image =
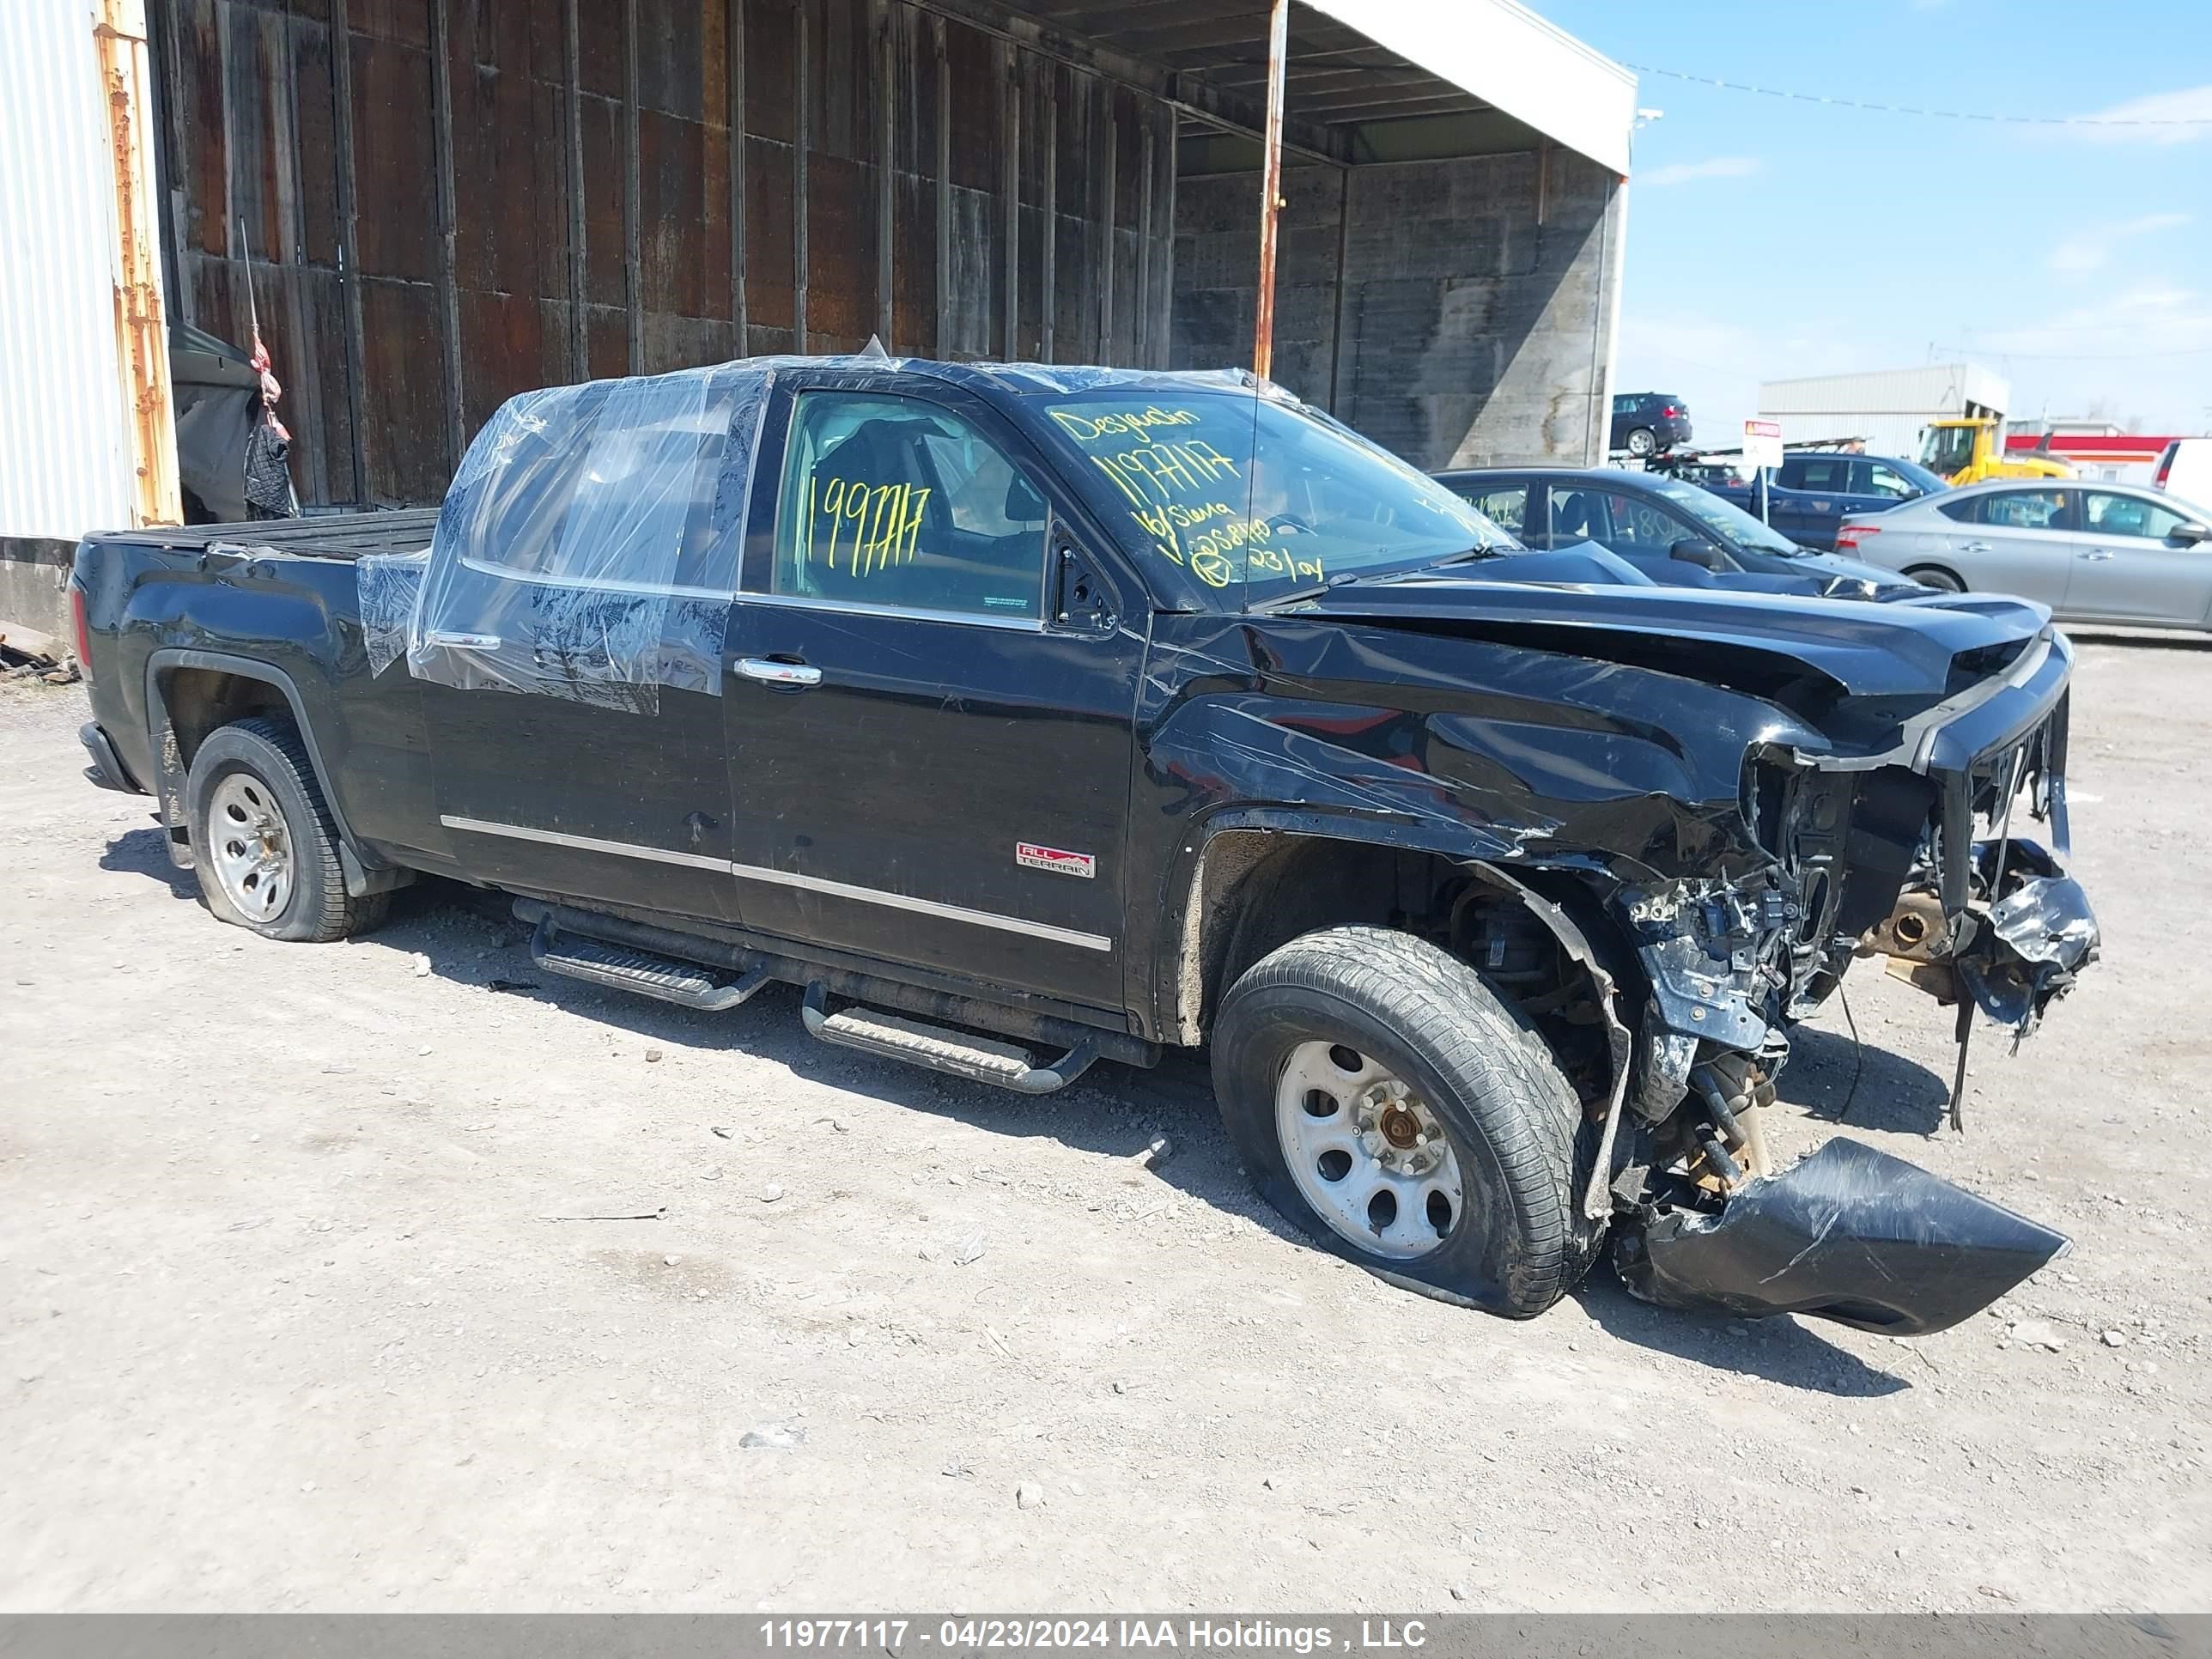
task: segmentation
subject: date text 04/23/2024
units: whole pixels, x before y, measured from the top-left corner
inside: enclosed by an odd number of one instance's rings
[[[897,1653],[911,1644],[951,1652],[1024,1650],[1267,1651],[1306,1655],[1319,1650],[1417,1649],[1427,1644],[1424,1621],[1378,1619],[1322,1623],[1245,1620],[1105,1619],[974,1619],[913,1620],[819,1618],[764,1620],[758,1626],[763,1646],[772,1649],[871,1649]]]

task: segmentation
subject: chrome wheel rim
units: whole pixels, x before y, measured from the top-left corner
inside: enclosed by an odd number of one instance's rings
[[[1462,1174],[1449,1135],[1419,1090],[1371,1056],[1340,1043],[1316,1040],[1299,1043],[1287,1057],[1277,1086],[1276,1115],[1279,1144],[1295,1184],[1308,1204],[1336,1234],[1368,1253],[1398,1260],[1419,1259],[1442,1247],[1460,1221],[1463,1206]]]
[[[295,886],[295,866],[288,825],[268,785],[246,772],[232,772],[217,782],[210,797],[208,818],[209,856],[226,899],[240,915],[253,921],[270,922],[282,914]]]

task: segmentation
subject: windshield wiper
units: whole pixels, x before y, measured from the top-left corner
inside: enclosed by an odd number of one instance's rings
[[[1431,569],[1485,559],[1506,556],[1512,550],[1502,544],[1485,542],[1435,561],[1420,568]]]
[[[1363,583],[1397,581],[1446,566],[1507,556],[1516,550],[1499,544],[1484,543],[1417,566],[1382,570],[1351,570],[1328,577],[1322,582],[1267,597],[1264,603],[1267,608],[1312,599],[1342,586]]]

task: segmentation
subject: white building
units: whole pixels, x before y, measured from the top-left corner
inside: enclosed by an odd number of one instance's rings
[[[1918,453],[1922,428],[1933,420],[1986,415],[2002,419],[2010,402],[2010,385],[2002,377],[1976,363],[1957,362],[1887,371],[1812,377],[1762,382],[1759,395],[1759,416],[1780,423],[1785,444],[1863,438],[1869,453],[1913,457]]]

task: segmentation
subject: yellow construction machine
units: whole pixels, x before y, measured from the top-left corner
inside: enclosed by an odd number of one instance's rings
[[[2072,477],[2073,468],[2041,453],[2008,459],[2003,450],[2002,424],[1993,417],[1978,416],[1932,421],[1923,430],[1919,464],[1945,477],[1950,484],[1959,486],[2005,477]]]

